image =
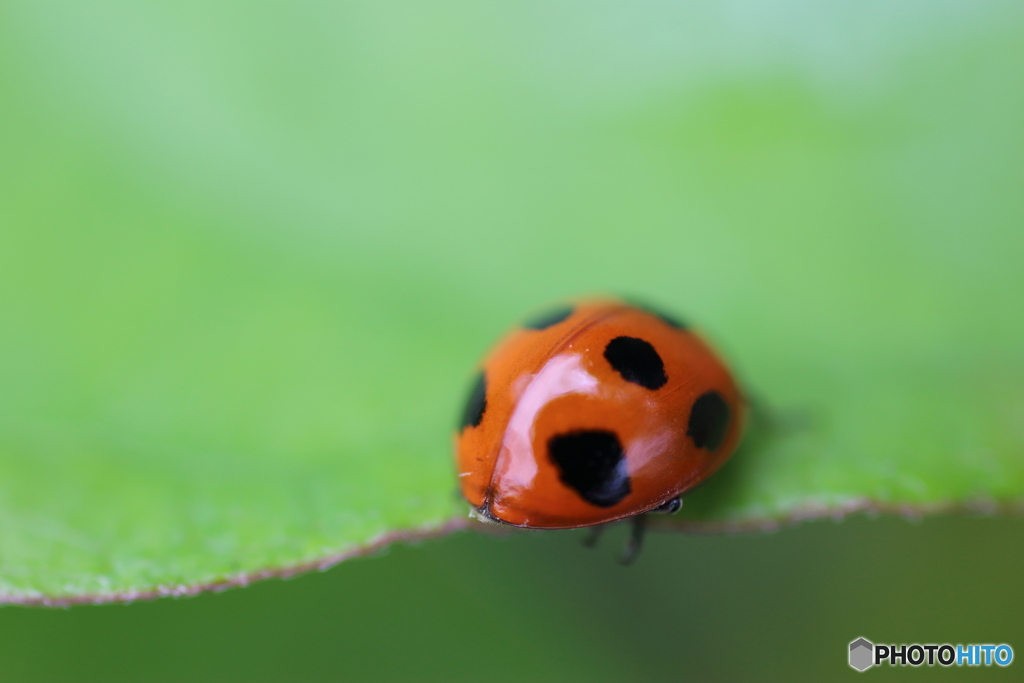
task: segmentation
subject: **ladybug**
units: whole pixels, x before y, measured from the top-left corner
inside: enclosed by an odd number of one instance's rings
[[[514,328],[485,358],[466,404],[454,442],[461,493],[472,507],[471,514],[483,521],[534,529],[565,529],[600,525],[630,517],[635,518],[630,554],[635,554],[643,535],[643,513],[678,511],[682,494],[708,478],[729,458],[741,440],[747,405],[729,370],[707,343],[680,321],[659,312],[615,300],[585,300],[558,308]]]

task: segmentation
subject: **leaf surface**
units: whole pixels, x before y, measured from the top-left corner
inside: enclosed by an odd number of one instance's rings
[[[0,544],[0,600],[16,602],[103,600],[182,593],[318,566],[404,538],[463,527],[465,508],[455,495],[449,443],[477,358],[514,321],[554,300],[600,291],[640,296],[688,318],[719,346],[766,409],[769,424],[665,526],[686,529],[740,528],[851,510],[1018,509],[1024,496],[1024,192],[1024,87],[1024,14],[1017,4],[954,7],[788,10],[646,8],[626,16],[611,6],[408,6],[395,15],[380,7],[200,7],[8,3],[0,12]]]

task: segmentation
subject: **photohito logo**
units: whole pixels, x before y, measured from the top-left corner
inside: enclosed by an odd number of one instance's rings
[[[990,666],[994,664],[1000,666],[1008,666],[1013,660],[1013,650],[1008,644],[973,644],[969,645],[933,644],[888,645],[882,644],[875,644],[862,637],[849,643],[849,665],[859,671],[864,671],[872,666],[886,662],[892,666],[919,666],[923,664],[947,666]]]

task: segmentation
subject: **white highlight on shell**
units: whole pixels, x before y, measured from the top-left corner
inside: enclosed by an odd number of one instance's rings
[[[628,459],[630,463],[631,474],[635,475],[643,470],[648,464],[662,456],[672,448],[674,440],[672,429],[665,429],[653,435],[635,439],[627,446]]]
[[[583,369],[582,356],[575,354],[560,354],[551,358],[527,384],[513,412],[504,435],[502,452],[499,457],[496,475],[503,489],[525,488],[531,485],[538,471],[533,449],[534,425],[538,412],[552,400],[558,397],[571,394],[596,394],[598,390],[598,379]]]

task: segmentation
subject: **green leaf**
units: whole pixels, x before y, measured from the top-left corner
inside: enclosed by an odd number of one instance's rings
[[[1023,194],[1024,14],[1018,4],[952,7],[792,10],[647,8],[628,13],[591,5],[406,6],[398,14],[379,6],[145,6],[7,3],[0,14],[0,601],[21,602],[104,600],[190,592],[328,564],[389,542],[466,526],[450,463],[451,431],[475,361],[512,320],[550,301],[596,291],[637,295],[687,316],[721,347],[765,407],[766,427],[666,525],[688,529],[738,528],[853,510],[1017,509],[1024,499]]]

